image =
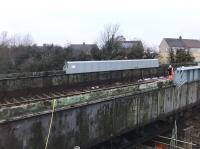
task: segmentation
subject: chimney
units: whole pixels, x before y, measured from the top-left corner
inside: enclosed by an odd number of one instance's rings
[[[85,42],[83,42],[83,45],[85,45]]]
[[[179,40],[182,40],[182,38],[183,37],[179,36]]]

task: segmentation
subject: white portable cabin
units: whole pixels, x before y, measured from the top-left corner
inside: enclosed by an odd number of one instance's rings
[[[159,67],[159,64],[158,59],[138,59],[136,60],[112,60],[94,61],[66,61],[64,66],[63,69],[66,73],[67,74],[88,73],[91,72],[98,72],[109,71],[128,70],[135,69],[150,68],[154,68]]]

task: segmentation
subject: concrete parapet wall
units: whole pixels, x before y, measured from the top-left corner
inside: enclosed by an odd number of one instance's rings
[[[105,82],[114,81],[135,81],[139,79],[153,77],[161,76],[165,76],[167,75],[167,71],[168,65],[162,65],[158,68],[141,69],[117,71],[105,72],[96,72],[92,73],[76,74],[68,74],[66,75],[64,71],[60,71],[38,72],[21,73],[7,74],[0,74],[0,95],[2,94],[6,94],[7,92],[16,91],[28,92],[30,90],[35,89],[48,88],[60,86],[64,86],[69,87],[73,85],[82,84],[94,83],[95,82],[97,83],[105,81]],[[192,63],[190,64],[185,64],[186,65],[196,65],[196,63]],[[182,64],[176,64],[175,67],[179,66],[184,64]]]
[[[0,80],[10,79],[14,79],[27,78],[43,77],[51,76],[64,75],[65,73],[65,72],[61,70],[62,71],[52,71],[36,72],[32,72],[18,73],[2,74],[0,74]]]
[[[70,149],[77,145],[81,146],[81,148],[86,148],[90,146],[106,140],[135,128],[153,121],[161,117],[198,103],[200,100],[200,82],[195,82],[186,84],[179,88],[172,86],[166,82],[161,86],[159,81],[154,84],[148,84],[145,86],[131,86],[127,88],[122,88],[117,90],[113,89],[102,92],[97,92],[69,98],[61,99],[57,99],[56,104],[56,110],[53,121],[53,125],[49,145],[49,149],[59,148],[60,149]],[[43,149],[47,133],[51,115],[52,101],[50,102],[38,103],[38,105],[20,105],[17,107],[7,107],[2,108],[1,113],[7,109],[7,116],[6,113],[0,115],[1,120],[0,129],[0,148],[3,149]]]
[[[154,77],[159,76],[163,76],[165,72],[164,73],[162,68],[158,70],[155,68],[151,68],[153,69],[129,70],[123,71],[103,72],[90,73],[80,74],[70,74],[66,75],[62,71],[57,73],[55,72],[44,72],[33,74],[29,76],[27,75],[19,74],[0,79],[0,94],[12,91],[15,91],[22,90],[23,92],[27,90],[45,88],[49,88],[59,86],[64,86],[69,87],[73,85],[81,84],[94,83],[94,82],[98,83],[103,81],[107,82],[112,81],[134,81],[138,80],[142,78]]]

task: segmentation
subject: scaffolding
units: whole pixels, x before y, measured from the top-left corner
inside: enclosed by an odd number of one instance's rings
[[[180,140],[178,140],[177,129],[177,125],[175,120],[175,125],[172,131],[172,137],[170,138],[171,137],[161,136],[157,136],[160,138],[168,140],[168,142],[169,142],[171,143],[167,143],[163,141],[160,141],[154,140],[155,144],[155,149],[192,149],[193,146],[197,146],[197,144],[192,143],[192,139],[190,139],[192,138],[188,139],[188,134],[187,137],[185,140],[186,141]],[[179,145],[182,144],[183,144],[183,147]]]

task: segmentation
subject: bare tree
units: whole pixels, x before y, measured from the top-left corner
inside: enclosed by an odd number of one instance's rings
[[[9,44],[11,47],[15,47],[20,45],[21,41],[21,36],[18,34],[14,34],[14,35],[10,37],[10,41]]]
[[[8,32],[4,31],[3,31],[0,36],[0,45],[3,46],[8,46],[9,45]]]
[[[33,45],[33,37],[32,39],[31,35],[27,34],[26,35],[14,34],[14,35],[10,37],[10,42],[9,43],[11,47],[20,46],[29,46]]]
[[[33,45],[33,39],[31,35],[29,34],[27,34],[23,36],[22,41],[22,45],[25,46],[29,46]]]
[[[157,55],[159,55],[157,50],[155,49],[157,49],[156,46],[152,46],[148,44],[144,41],[142,41],[142,42],[144,49],[144,58],[147,59],[153,59],[157,57],[159,56]]]
[[[110,24],[108,25],[106,25],[103,32],[101,33],[100,42],[100,46],[103,47],[108,46],[110,49],[113,45],[114,43],[115,45],[115,40],[117,39],[116,37],[120,35],[119,32],[119,27],[121,27],[117,24],[114,25]]]
[[[65,47],[69,47],[71,45],[71,41],[69,40],[67,40],[64,46]]]
[[[103,55],[103,59],[112,59],[113,56],[117,54],[118,50],[121,48],[121,44],[122,42],[120,41],[125,39],[123,38],[119,38],[121,37],[119,31],[119,25],[117,24],[113,25],[109,24],[111,25],[106,25],[103,32],[101,34],[100,39],[100,43],[99,45],[102,50]]]

